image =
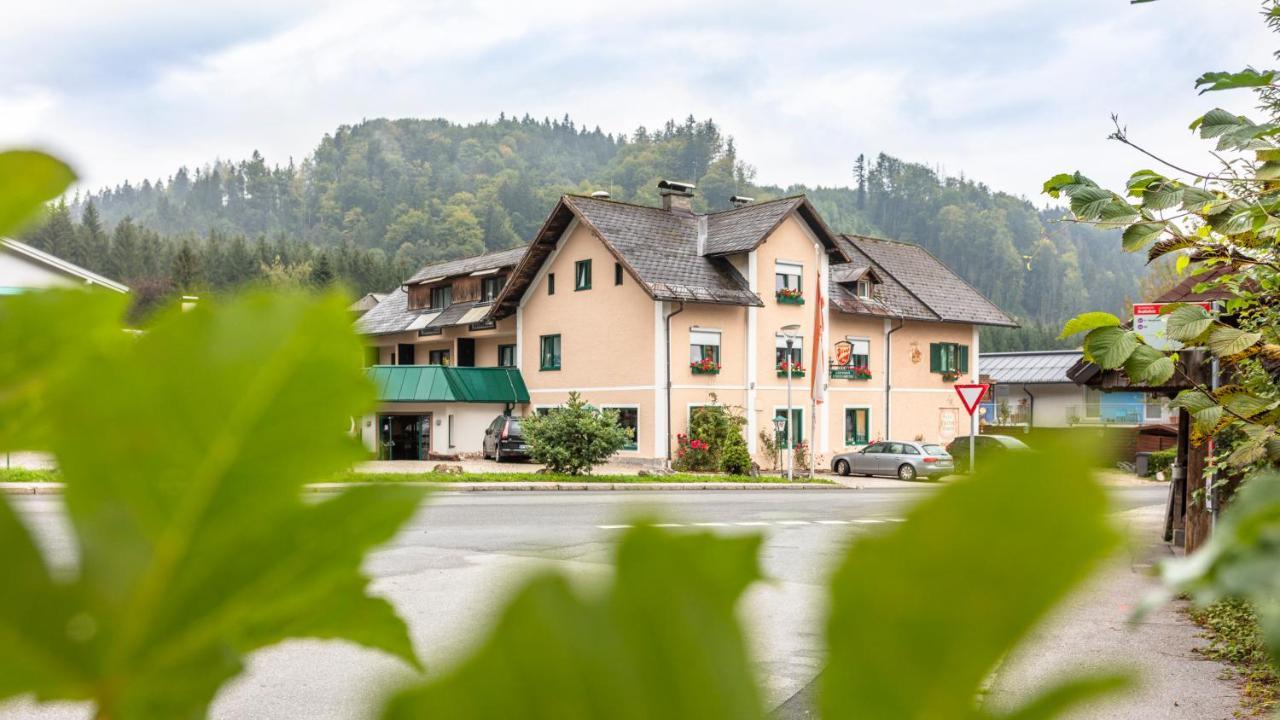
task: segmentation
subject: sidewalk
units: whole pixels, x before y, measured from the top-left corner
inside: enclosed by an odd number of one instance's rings
[[[1008,709],[1070,673],[1101,672],[1111,668],[1130,668],[1139,678],[1136,689],[1076,712],[1066,717],[1095,720],[1159,720],[1163,719],[1230,720],[1240,708],[1240,692],[1234,681],[1225,679],[1229,666],[1201,658],[1193,649],[1206,643],[1198,638],[1199,629],[1181,612],[1186,603],[1176,603],[1153,612],[1136,625],[1128,623],[1134,606],[1157,584],[1151,574],[1155,562],[1174,553],[1160,538],[1164,508],[1152,505],[1116,515],[1134,542],[1124,557],[1114,562],[1085,589],[1070,598],[1025,644],[1011,655],[997,673],[989,693],[993,706]]]

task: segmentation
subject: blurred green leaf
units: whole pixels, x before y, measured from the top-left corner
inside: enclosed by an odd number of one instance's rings
[[[470,658],[444,676],[394,697],[383,716],[389,720],[416,718],[555,720],[681,718],[744,720],[763,717],[760,699],[733,607],[746,587],[759,577],[757,556],[760,540],[757,536],[718,538],[710,534],[672,535],[648,526],[629,530],[619,544],[614,584],[601,595],[576,594],[560,575],[542,575],[527,584],[508,606],[490,636]]]
[[[1084,350],[1092,362],[1105,369],[1113,369],[1121,367],[1128,359],[1139,344],[1139,338],[1136,333],[1117,327],[1101,327],[1093,330],[1085,337]]]
[[[55,392],[77,373],[92,372],[93,365],[110,355],[123,349],[129,340],[121,324],[128,302],[127,295],[108,291],[75,289],[0,296],[0,409],[0,450],[49,450],[52,415],[50,411]]]
[[[47,202],[61,195],[76,178],[75,173],[63,162],[49,155],[37,151],[15,150],[0,153],[0,237],[13,232],[30,219]]]
[[[372,389],[353,361],[360,352],[341,298],[255,295],[166,316],[146,333],[45,384],[42,408],[58,431],[51,440],[65,483],[65,501],[79,553],[78,575],[72,579],[52,578],[6,504],[0,516],[0,538],[7,550],[0,566],[8,577],[21,576],[22,595],[7,594],[0,611],[0,697],[34,690],[40,699],[91,699],[111,719],[202,716],[219,685],[238,672],[243,654],[290,636],[343,638],[384,650],[417,664],[403,624],[385,601],[369,597],[359,567],[367,549],[388,539],[415,510],[422,493],[403,487],[362,488],[310,505],[301,501],[301,484],[344,468],[363,454],[345,431],[351,419],[372,407]],[[80,331],[123,334],[106,313],[92,307],[104,298],[86,293],[45,301],[21,299],[26,331],[15,338],[39,346],[48,328],[73,323]],[[105,326],[85,327],[85,317]]]
[[[827,718],[893,718],[897,720],[968,720],[989,716],[975,709],[983,683],[1004,656],[1118,544],[1119,536],[1108,522],[1106,493],[1091,480],[1087,454],[1065,446],[1043,454],[1007,454],[980,469],[980,476],[951,483],[909,511],[906,522],[881,535],[858,539],[835,574],[828,631],[829,665],[821,681],[821,716]],[[1114,689],[1121,682],[1113,677],[1055,687],[1008,717],[1044,718],[1080,700]]]
[[[1062,339],[1078,333],[1092,330],[1096,328],[1122,325],[1119,318],[1110,313],[1096,311],[1083,313],[1068,321],[1064,326],[1058,339]]]
[[[1160,566],[1166,589],[1160,596],[1148,599],[1147,607],[1181,593],[1189,594],[1197,605],[1204,606],[1225,598],[1240,598],[1252,601],[1258,611],[1264,639],[1274,663],[1280,665],[1280,607],[1276,604],[1280,595],[1280,574],[1274,570],[1280,565],[1280,473],[1269,469],[1247,478],[1219,519],[1207,543],[1189,557],[1167,561]]]

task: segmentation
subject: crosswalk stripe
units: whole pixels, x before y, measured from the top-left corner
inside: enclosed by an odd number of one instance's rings
[[[596,525],[600,529],[624,529],[631,528],[631,525],[623,524],[617,525]]]

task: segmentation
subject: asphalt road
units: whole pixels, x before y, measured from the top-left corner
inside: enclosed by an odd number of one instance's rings
[[[788,491],[561,492],[440,493],[430,499],[394,541],[369,557],[366,566],[374,593],[389,598],[409,624],[418,652],[430,669],[444,667],[474,642],[515,584],[533,570],[554,566],[589,584],[607,577],[612,539],[631,518],[654,512],[665,522],[726,533],[759,532],[767,537],[761,562],[771,582],[757,584],[744,599],[743,614],[769,706],[778,707],[812,681],[821,667],[822,582],[850,539],[901,518],[906,507],[934,486],[921,485],[892,489]],[[339,642],[296,640],[254,653],[245,674],[224,688],[214,704],[213,717],[233,719],[367,718],[385,692],[415,677],[403,664],[382,654]],[[58,498],[45,496],[10,497],[56,563],[74,563],[74,550]],[[88,719],[87,707],[75,704],[38,705],[22,700],[0,705],[0,718]],[[1164,503],[1164,486],[1115,488],[1116,510]]]

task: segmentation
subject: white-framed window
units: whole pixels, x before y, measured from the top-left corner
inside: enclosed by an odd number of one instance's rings
[[[720,361],[721,331],[712,329],[690,328],[690,363],[697,363],[709,359],[718,365]]]
[[[845,339],[851,344],[849,365],[857,367],[869,367],[870,349],[870,339],[849,337]]]
[[[639,425],[638,418],[638,405],[602,405],[600,410],[615,410],[618,414],[618,424],[630,432],[630,441],[621,449],[631,451],[638,450]]]
[[[859,280],[854,283],[855,294],[860,298],[869,299],[872,297],[872,283],[867,280]]]
[[[803,265],[798,263],[783,261],[777,261],[775,264],[775,290],[799,290],[801,287],[801,280],[803,273]]]
[[[803,352],[804,338],[801,336],[794,336],[789,356],[788,357],[787,339],[781,333],[776,336],[775,365],[781,366],[783,362],[789,359],[792,363],[803,368]]]

